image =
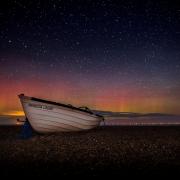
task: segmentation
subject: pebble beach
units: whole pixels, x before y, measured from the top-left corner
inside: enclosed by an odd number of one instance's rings
[[[60,133],[55,134],[41,135],[34,133],[32,138],[25,140],[19,138],[21,130],[21,126],[0,126],[0,162],[1,174],[7,176],[11,174],[18,175],[39,176],[50,176],[54,175],[63,176],[75,175],[94,176],[109,175],[113,174],[117,175],[140,174],[155,174],[167,172],[176,172],[180,171],[180,126],[163,126],[159,127],[131,126],[101,127],[91,130],[82,132]]]

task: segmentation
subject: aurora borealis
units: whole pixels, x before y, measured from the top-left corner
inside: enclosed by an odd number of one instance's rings
[[[59,102],[70,103],[78,106],[85,105],[93,109],[114,111],[131,112],[154,112],[179,114],[180,104],[180,5],[171,1],[153,1],[149,0],[144,3],[137,1],[122,1],[98,0],[92,1],[88,0],[82,1],[78,0],[54,1],[56,0],[43,1],[39,0],[26,2],[21,0],[8,0],[6,1],[1,1],[0,8],[0,114],[16,114],[21,113],[22,109],[17,95],[21,93],[31,96],[53,100]]]

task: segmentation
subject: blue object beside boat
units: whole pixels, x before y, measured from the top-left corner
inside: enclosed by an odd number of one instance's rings
[[[27,118],[26,119],[24,125],[23,124],[20,136],[21,139],[27,139],[32,137],[33,131],[33,130]]]

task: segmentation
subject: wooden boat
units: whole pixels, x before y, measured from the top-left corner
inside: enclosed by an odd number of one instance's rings
[[[24,95],[25,94],[20,94],[19,97],[26,117],[34,130],[40,133],[62,132],[88,130],[97,127],[103,119],[103,116],[94,113],[87,108],[78,108],[71,105],[68,105],[50,101],[33,97],[29,97]]]

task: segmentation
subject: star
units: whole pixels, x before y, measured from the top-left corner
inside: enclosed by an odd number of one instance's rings
[[[124,98],[127,104],[125,108],[127,111],[131,106],[138,111],[146,106],[149,111],[154,111],[150,104],[158,101],[157,111],[175,111],[180,105],[178,101],[180,97],[179,91],[180,85],[180,61],[179,23],[180,17],[177,9],[178,4],[174,2],[148,2],[141,6],[135,1],[131,2],[107,1],[89,1],[86,3],[80,1],[76,2],[70,1],[57,1],[53,0],[45,3],[41,0],[27,3],[15,1],[5,3],[8,7],[0,6],[1,25],[0,30],[0,81],[2,94],[6,94],[5,88],[14,83],[13,88],[18,91],[22,88],[15,83],[20,82],[28,93],[30,88],[34,94],[38,93],[45,97],[49,96],[42,89],[41,84],[47,87],[47,91],[52,90],[54,97],[60,97],[60,93],[56,90],[60,88],[65,99],[71,96],[71,89],[78,99],[80,104],[83,96],[85,102],[92,104],[92,107],[103,107],[112,109],[116,106],[121,109],[121,100]],[[151,98],[148,102],[146,97]],[[90,103],[89,98],[93,103]]]

